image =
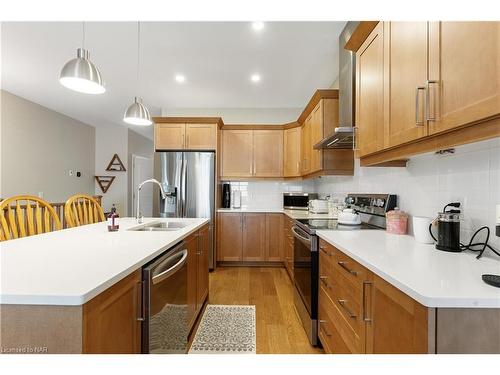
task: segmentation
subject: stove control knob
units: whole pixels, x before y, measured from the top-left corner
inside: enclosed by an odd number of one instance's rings
[[[384,207],[385,205],[385,199],[377,199],[377,206],[380,207]]]

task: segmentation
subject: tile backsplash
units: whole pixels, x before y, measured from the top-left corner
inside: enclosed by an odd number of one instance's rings
[[[495,206],[500,203],[500,137],[495,139],[457,147],[454,154],[437,155],[433,153],[420,155],[410,159],[406,168],[386,167],[359,167],[359,158],[356,163],[354,176],[327,176],[314,180],[314,189],[320,194],[326,194],[344,196],[348,193],[392,193],[398,195],[398,206],[412,216],[422,216],[435,217],[445,204],[454,201],[461,202],[462,217],[461,226],[461,240],[466,243],[474,231],[485,225],[491,229],[490,244],[499,249],[500,239],[495,236]]]
[[[496,248],[500,249],[500,238],[495,236],[495,206],[500,203],[500,138],[494,139],[457,147],[454,154],[435,155],[434,153],[420,155],[410,159],[406,168],[388,167],[360,167],[357,158],[354,176],[329,176],[303,181],[263,181],[231,182],[231,190],[240,189],[242,196],[241,202],[243,208],[262,208],[277,209],[282,207],[282,192],[294,191],[315,192],[324,195],[342,198],[349,193],[389,193],[398,194],[398,206],[412,216],[422,216],[435,217],[445,204],[457,200],[462,203],[461,240],[466,243],[475,230],[486,224],[491,229],[490,244]],[[410,233],[412,233],[410,217]]]

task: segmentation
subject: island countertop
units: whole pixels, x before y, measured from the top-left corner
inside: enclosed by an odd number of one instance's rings
[[[414,237],[407,235],[395,235],[379,230],[338,231],[318,230],[317,235],[321,238],[352,258],[426,307],[445,308],[500,308],[500,289],[486,284],[482,281],[481,274],[500,274],[500,259],[485,256],[478,260],[473,252],[453,253],[436,250],[432,244],[422,244],[415,241]]]
[[[134,218],[120,218],[120,231],[108,232],[106,222],[82,226],[4,242],[0,242],[0,304],[47,305],[82,305],[111,286],[176,244],[207,223],[208,219],[175,218],[171,219],[145,218],[142,224],[137,224]],[[176,231],[129,231],[133,227],[156,221],[179,221],[187,223],[186,227]]]

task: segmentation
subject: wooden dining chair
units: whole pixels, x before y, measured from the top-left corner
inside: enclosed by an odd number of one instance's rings
[[[47,202],[35,196],[24,195],[15,196],[5,199],[0,202],[0,241],[9,240],[53,231],[61,229],[61,223],[57,214],[52,206]]]
[[[65,203],[64,214],[67,228],[70,228],[88,224],[98,223],[104,221],[105,217],[102,208],[96,199],[88,195],[78,194],[70,197]]]

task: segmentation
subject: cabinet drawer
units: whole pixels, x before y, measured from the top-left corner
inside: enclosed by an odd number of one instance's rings
[[[345,342],[337,329],[333,323],[335,317],[333,313],[335,307],[327,295],[322,287],[320,287],[319,297],[318,326],[318,335],[326,353],[345,354],[351,354],[352,352],[348,345]]]
[[[322,240],[320,240],[320,251],[325,257],[323,258],[332,263],[336,271],[343,275],[354,284],[357,288],[362,289],[364,281],[368,279],[369,271],[364,267],[337,249],[333,246]]]

